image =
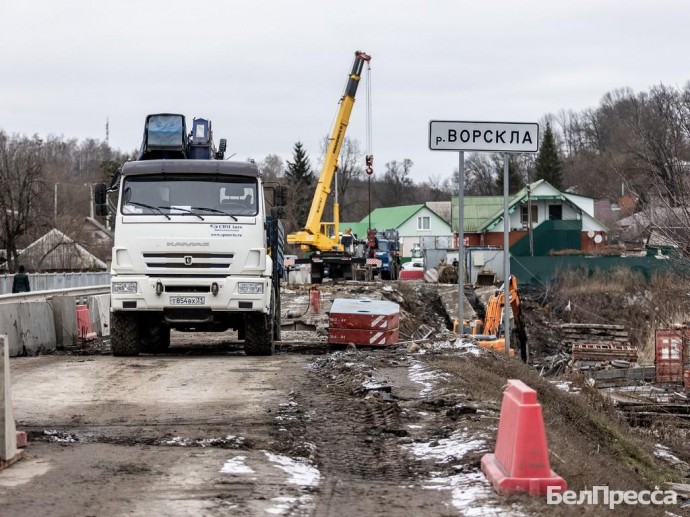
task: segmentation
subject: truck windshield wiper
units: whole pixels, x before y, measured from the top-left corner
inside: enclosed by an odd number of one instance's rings
[[[235,216],[224,211],[217,209],[206,207],[190,207],[194,210],[203,210],[208,211],[213,213],[222,214],[230,217],[236,221],[238,220]]]
[[[172,219],[167,214],[163,212],[163,210],[159,207],[148,205],[143,203],[128,201],[127,204],[138,206],[149,209],[155,211],[157,211],[160,215],[164,215],[168,220]]]
[[[177,210],[185,212],[196,216],[202,220],[204,220],[204,219],[201,215],[196,213],[191,210],[184,208],[175,206],[171,206],[169,210]],[[194,208],[196,207],[191,207]]]

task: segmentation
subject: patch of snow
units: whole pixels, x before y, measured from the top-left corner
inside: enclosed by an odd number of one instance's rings
[[[407,427],[411,429],[420,429],[424,427],[425,426],[413,424],[408,424]]]
[[[409,378],[414,382],[424,386],[420,393],[421,396],[427,396],[432,390],[434,386],[433,380],[445,378],[449,375],[440,372],[425,370],[425,367],[420,362],[416,362],[409,367]]]
[[[185,438],[178,436],[177,436],[168,440],[164,440],[163,443],[167,445],[182,446],[189,446],[191,443],[191,441]]]
[[[387,387],[389,384],[382,383],[373,379],[368,379],[362,383],[362,387],[368,390],[379,390]]]
[[[287,473],[290,477],[289,482],[293,484],[304,486],[317,486],[321,478],[320,472],[308,460],[302,459],[295,459],[285,456],[279,455],[264,451],[267,458],[279,468]]]
[[[439,490],[450,490],[452,505],[461,512],[463,516],[473,517],[503,515],[520,516],[525,515],[513,507],[509,509],[500,506],[489,498],[494,494],[490,483],[480,471],[471,473],[462,473],[446,477],[434,477],[429,481],[434,484],[423,488]]]
[[[43,434],[49,437],[49,441],[55,443],[74,443],[78,441],[78,440],[70,434],[61,431],[53,430],[43,430]]]
[[[494,493],[490,483],[481,472],[461,472],[455,475],[447,476],[440,472],[431,471],[429,479],[421,486],[425,489],[451,491],[451,503],[463,516],[478,517],[493,515],[500,515],[523,516],[514,505],[509,508],[499,506],[498,502],[492,499]],[[417,457],[428,460],[435,460],[436,464],[446,464],[460,459],[470,451],[481,451],[486,449],[486,440],[469,436],[466,428],[461,431],[457,431],[448,438],[439,440],[435,442],[406,444],[401,446]]]
[[[290,497],[284,496],[273,498],[270,500],[275,506],[264,510],[268,513],[274,515],[281,515],[287,512],[294,506],[302,507],[312,501],[312,496],[305,495],[298,498],[296,497]]]
[[[197,440],[196,439],[195,444],[204,447],[209,447],[223,445],[231,445],[238,448],[242,446],[245,441],[245,437],[238,437],[234,435],[227,435],[223,438],[213,438]]]
[[[552,386],[553,385],[557,388],[561,390],[566,392],[570,392],[573,390],[572,383],[571,381],[551,381]]]
[[[486,441],[482,439],[469,439],[465,432],[456,432],[448,438],[442,439],[432,442],[426,442],[407,444],[403,446],[411,451],[414,455],[422,459],[433,459],[440,463],[446,463],[453,460],[459,460],[466,454],[471,451],[479,451],[485,449]]]
[[[255,472],[252,468],[245,464],[246,456],[238,456],[226,461],[222,468],[221,467],[220,473],[237,474],[251,474]]]
[[[432,343],[431,348],[433,350],[451,350],[460,352],[460,355],[467,355],[480,356],[484,351],[483,349],[471,341],[459,338],[459,339],[448,340]]]
[[[653,453],[655,457],[662,459],[666,461],[672,465],[681,465],[685,463],[671,452],[669,448],[661,444],[655,444],[655,449]]]
[[[159,443],[166,445],[187,447],[190,446],[199,446],[203,448],[207,447],[231,445],[236,448],[240,447],[245,443],[245,438],[232,435],[228,435],[220,438],[211,438],[195,440],[178,436],[162,441]]]

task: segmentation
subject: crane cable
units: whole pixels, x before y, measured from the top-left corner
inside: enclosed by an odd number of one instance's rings
[[[365,162],[366,164],[366,172],[368,180],[368,223],[367,240],[369,240],[369,232],[372,228],[371,223],[371,176],[373,173],[373,153],[372,130],[371,88],[371,66],[370,61],[367,61],[366,86],[366,152]],[[371,242],[367,244],[371,247]]]
[[[373,174],[373,148],[372,125],[372,112],[371,89],[371,66],[370,61],[367,61],[366,88],[366,151],[365,149],[366,158],[367,174],[369,175]]]

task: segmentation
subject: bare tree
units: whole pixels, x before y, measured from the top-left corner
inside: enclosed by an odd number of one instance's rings
[[[485,196],[498,195],[499,193],[496,187],[496,179],[498,175],[496,168],[496,160],[488,153],[472,153],[467,156],[465,163],[465,172],[466,176],[465,185],[465,194]],[[458,171],[456,168],[455,175],[455,188],[457,191],[457,179]]]
[[[18,239],[26,232],[36,208],[36,202],[45,188],[43,177],[44,158],[42,149],[43,143],[37,136],[30,138],[23,136],[8,136],[0,131],[0,225],[2,229],[2,242],[6,251],[9,270],[13,272],[17,265],[17,254]]]
[[[413,164],[412,160],[406,158],[401,163],[394,160],[385,164],[386,171],[385,171],[382,183],[384,188],[384,192],[379,192],[379,198],[384,204],[384,206],[394,206],[404,204],[407,200],[407,193],[409,189],[413,185],[413,181],[410,175]]]
[[[285,165],[283,160],[280,156],[273,154],[269,154],[260,164],[260,168],[265,177],[264,179],[268,181],[275,181],[284,176],[285,172]]]

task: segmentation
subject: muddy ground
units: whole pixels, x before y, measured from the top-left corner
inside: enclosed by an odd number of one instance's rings
[[[649,490],[665,481],[683,482],[690,472],[683,460],[690,459],[681,439],[669,444],[671,449],[658,448],[665,437],[648,429],[631,429],[598,393],[582,385],[580,393],[568,393],[518,361],[480,349],[447,331],[447,321],[433,284],[323,284],[320,312],[310,309],[308,288],[285,289],[283,304],[286,325],[278,352],[270,358],[245,357],[234,333],[212,334],[175,333],[170,354],[117,359],[107,355],[107,343],[95,344],[73,353],[12,360],[13,396],[18,428],[28,431],[31,442],[22,461],[0,473],[1,515],[191,515],[387,516],[514,515],[600,515],[607,507],[547,505],[544,499],[525,496],[501,497],[495,494],[479,470],[482,455],[493,450],[503,388],[508,378],[520,378],[538,390],[544,413],[552,467],[576,491],[603,484],[618,490]],[[385,298],[401,303],[401,344],[383,349],[329,349],[325,342],[326,311],[335,297]],[[644,515],[686,514],[685,508],[645,506]],[[641,507],[621,505],[613,513],[617,515],[640,515]],[[534,301],[532,320],[552,309]],[[419,330],[433,329],[425,339],[419,339]]]

